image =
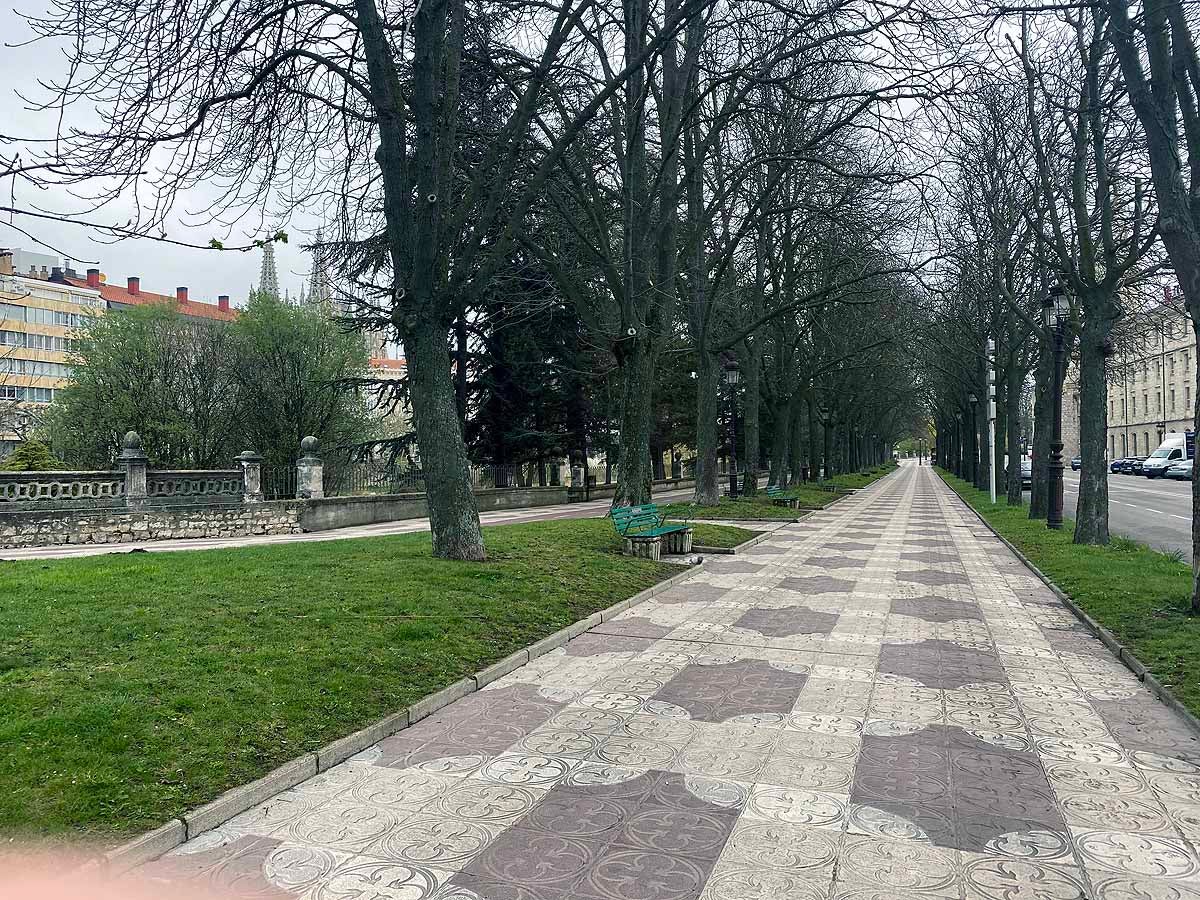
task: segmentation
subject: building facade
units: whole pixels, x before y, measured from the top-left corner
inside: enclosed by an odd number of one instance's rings
[[[99,269],[88,269],[82,277],[70,267],[60,266],[57,257],[17,250],[0,249],[0,459],[10,452],[40,418],[40,413],[54,398],[55,392],[71,382],[70,356],[74,332],[83,325],[87,317],[151,303],[172,303],[186,317],[200,321],[227,321],[237,316],[228,296],[222,295],[215,304],[189,300],[187,287],[177,287],[174,296],[142,291],[139,277],[129,277],[124,287],[108,283]]]
[[[72,335],[88,316],[105,312],[105,304],[97,290],[43,280],[37,268],[33,276],[15,274],[11,256],[0,250],[0,458],[8,454],[38,420],[38,414],[70,380],[69,355],[72,349]]]
[[[1195,341],[1189,319],[1182,313],[1164,308],[1132,333],[1124,336],[1108,363],[1107,457],[1110,461],[1129,456],[1147,457],[1170,432],[1184,432],[1193,428],[1195,404],[1196,358]],[[1064,457],[1069,459],[1079,454],[1079,390],[1077,369],[1073,363],[1064,384],[1063,401]]]

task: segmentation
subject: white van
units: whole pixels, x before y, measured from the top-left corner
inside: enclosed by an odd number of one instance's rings
[[[1162,443],[1144,461],[1142,465],[1142,474],[1149,478],[1154,478],[1164,474],[1169,467],[1186,459],[1188,448],[1185,434],[1180,432],[1171,432],[1166,434]]]

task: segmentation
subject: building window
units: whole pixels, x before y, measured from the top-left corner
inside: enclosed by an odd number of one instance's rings
[[[1149,411],[1148,394],[1144,393],[1142,398],[1143,404],[1143,415],[1149,415]]]
[[[0,385],[0,400],[19,400],[19,390],[16,386],[6,385]]]
[[[1176,397],[1174,387],[1170,391],[1170,412],[1173,414],[1175,411],[1176,401]]]
[[[1128,456],[1128,435],[1122,433],[1122,456]]]
[[[1109,458],[1112,459],[1116,457],[1116,451],[1115,447],[1116,443],[1116,436],[1112,435],[1110,438],[1110,449]]]
[[[1144,437],[1144,453],[1148,456],[1150,452],[1150,436],[1149,432],[1144,432],[1143,439]]]
[[[6,330],[0,330],[0,346],[26,347],[26,336],[23,332],[19,332]]]

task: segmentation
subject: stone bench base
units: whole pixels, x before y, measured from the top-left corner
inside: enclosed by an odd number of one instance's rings
[[[689,528],[672,532],[662,537],[666,552],[672,554],[683,554],[690,553],[692,549],[693,537],[693,529]]]
[[[657,561],[661,559],[662,543],[660,537],[625,537],[624,542],[624,551],[625,555]]]

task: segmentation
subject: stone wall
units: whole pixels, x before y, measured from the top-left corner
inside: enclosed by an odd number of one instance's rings
[[[134,511],[113,509],[23,511],[0,514],[0,547],[8,548],[76,544],[113,544],[157,540],[232,537],[260,534],[288,534],[301,532],[300,516],[304,501],[274,501],[233,505],[178,505]]]
[[[304,502],[300,515],[300,523],[304,531],[320,531],[428,516],[425,495],[416,493],[314,499]],[[568,487],[557,487],[502,488],[477,490],[475,493],[480,511],[528,508],[568,503]]]
[[[111,544],[158,540],[237,537],[259,534],[286,534],[321,531],[423,517],[428,515],[424,494],[396,494],[239,503],[148,506],[136,511],[122,508],[38,509],[0,510],[0,549],[73,544]],[[475,491],[480,511],[542,507],[583,500],[583,492],[562,486],[486,489]],[[655,491],[692,487],[692,480],[654,482]],[[615,485],[601,485],[591,491],[591,500],[612,497]]]

